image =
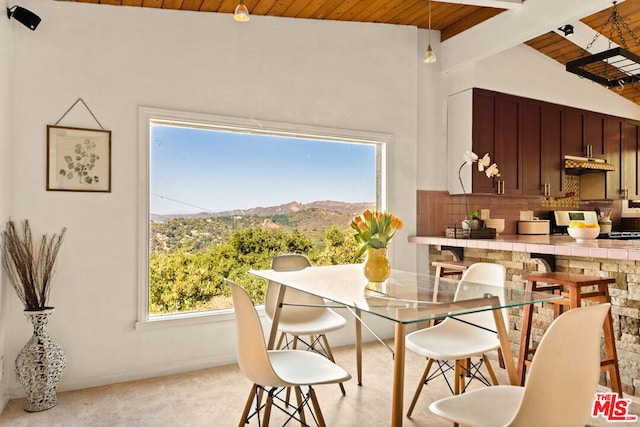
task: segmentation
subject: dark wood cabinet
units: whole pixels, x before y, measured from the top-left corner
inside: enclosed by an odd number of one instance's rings
[[[563,111],[562,107],[551,104],[543,104],[541,111],[541,135],[540,162],[541,180],[543,195],[549,196],[560,197],[565,196],[564,179],[564,160],[562,139],[563,131]]]
[[[472,149],[480,158],[487,152],[500,169],[500,176],[490,179],[474,170],[472,174],[472,192],[476,194],[501,194],[533,196],[561,197],[565,195],[564,180],[565,176],[564,155],[605,159],[616,167],[616,171],[588,173],[589,177],[581,180],[581,191],[590,198],[603,199],[640,198],[640,122],[555,104],[482,89],[473,89],[472,104]]]
[[[522,164],[523,177],[522,194],[527,195],[560,196],[563,191],[563,174],[562,119],[563,113],[562,108],[547,103],[525,100],[521,104]]]
[[[585,112],[583,117],[584,123],[584,130],[583,145],[586,152],[586,157],[593,157],[600,158],[605,154],[604,133],[604,125],[605,117],[597,113],[589,112]]]
[[[498,180],[502,188],[499,190],[501,194],[522,194],[521,158],[520,117],[520,103],[518,98],[501,94],[496,95],[495,112],[495,142],[493,159],[496,163],[500,171],[500,177]],[[485,153],[476,153],[481,157]]]
[[[541,149],[542,145],[542,104],[532,101],[523,101],[521,104],[521,132],[522,152],[524,160],[522,164],[522,188],[523,194],[543,194],[542,173],[541,163],[542,163]]]
[[[639,162],[640,160],[638,150],[640,147],[640,137],[639,126],[637,122],[623,120],[621,123],[620,162],[620,181],[621,197],[635,199],[640,195],[640,177]]]
[[[484,174],[473,172],[472,177],[473,193],[512,194],[522,194],[520,123],[520,103],[517,97],[490,91],[475,89],[473,96],[473,114],[472,149],[480,158],[489,153],[492,163],[496,162],[501,175],[489,179]]]
[[[495,92],[475,89],[473,99],[473,140],[472,149],[480,158],[487,152],[500,169],[500,176],[492,179],[477,173],[473,173],[473,193],[487,193],[517,195],[559,195],[562,191],[562,173],[563,167],[562,148],[562,108],[551,104]]]
[[[563,126],[563,151],[565,155],[580,156],[586,156],[586,151],[583,144],[583,111],[575,108],[565,107],[564,109]]]
[[[473,97],[473,109],[472,150],[481,157],[487,152],[494,158],[496,136],[495,135],[495,122],[496,100],[494,93],[480,90],[474,90]],[[485,176],[472,171],[472,189],[473,193],[497,193],[497,178],[489,179]],[[500,170],[502,165],[498,164]]]
[[[623,172],[626,173],[621,163],[621,119],[611,117],[607,117],[604,121],[603,132],[603,150],[602,155],[608,163],[615,165],[616,171],[606,172],[605,199],[616,199],[624,197],[625,193],[622,189],[622,180]],[[600,152],[596,156],[600,157]]]

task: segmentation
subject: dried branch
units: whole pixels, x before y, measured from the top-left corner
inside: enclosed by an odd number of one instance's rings
[[[61,234],[43,235],[36,255],[33,244],[32,235],[28,220],[22,221],[22,233],[19,233],[13,220],[9,220],[2,234],[2,264],[14,289],[27,310],[40,310],[46,308],[52,282],[55,272],[56,259],[66,231],[66,227],[62,229]]]

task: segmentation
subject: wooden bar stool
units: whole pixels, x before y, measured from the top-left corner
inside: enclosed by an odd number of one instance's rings
[[[441,277],[456,276],[461,276],[473,262],[471,261],[463,261],[434,261],[430,264],[436,268],[434,276],[435,277],[434,281],[433,300],[436,303],[438,296],[438,290]]]
[[[549,273],[528,273],[522,275],[522,279],[527,281],[526,290],[531,291],[550,291],[558,295],[568,296],[568,299],[551,301],[554,305],[554,319],[561,315],[565,306],[571,309],[581,307],[581,299],[600,302],[610,302],[608,284],[615,283],[615,278],[604,278],[571,273],[553,272]],[[608,370],[610,377],[611,389],[622,397],[622,390],[618,364],[611,309],[604,320],[604,337],[606,356],[601,362],[601,369]],[[527,304],[524,308],[522,323],[518,364],[518,374],[522,385],[524,385],[526,371],[526,367],[532,363],[526,358],[535,352],[535,348],[530,348],[530,337],[533,309],[531,304]],[[582,288],[590,286],[597,288],[597,290],[582,292]]]

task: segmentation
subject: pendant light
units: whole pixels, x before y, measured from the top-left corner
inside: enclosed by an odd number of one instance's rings
[[[435,63],[437,59],[435,54],[431,46],[431,0],[429,0],[429,6],[428,4],[429,10],[429,38],[427,50],[425,52],[423,58],[423,62],[428,64]]]
[[[242,0],[240,2],[235,9],[233,18],[237,21],[242,22],[246,22],[250,20],[249,12],[247,7],[243,2]]]

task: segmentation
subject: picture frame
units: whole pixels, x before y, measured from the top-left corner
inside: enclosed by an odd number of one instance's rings
[[[47,125],[47,180],[46,187],[47,191],[102,192],[111,192],[111,130],[90,129]]]

